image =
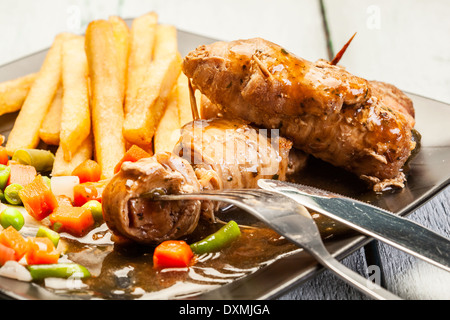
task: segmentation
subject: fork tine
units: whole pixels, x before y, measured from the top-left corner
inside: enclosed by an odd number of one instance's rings
[[[269,196],[274,194],[272,192],[261,189],[226,189],[218,191],[219,194],[230,195],[239,197],[246,196],[252,196],[254,197]]]

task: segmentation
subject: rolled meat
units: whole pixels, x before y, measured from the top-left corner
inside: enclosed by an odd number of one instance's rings
[[[402,168],[415,146],[411,131],[414,125],[414,113],[411,100],[398,89],[393,86],[379,82],[371,82],[351,74],[343,68],[322,60],[311,62],[296,56],[278,45],[260,38],[227,42],[218,42],[208,45],[202,45],[188,54],[183,60],[183,70],[194,86],[214,104],[220,108],[219,113],[226,117],[243,119],[254,125],[270,129],[280,129],[280,135],[292,140],[294,147],[334,165],[350,171],[370,182],[375,190],[379,191],[388,186],[404,186],[405,177]]]
[[[132,162],[124,162],[120,170],[106,186],[102,196],[104,219],[110,229],[117,235],[144,244],[156,244],[169,239],[178,239],[191,233],[196,227],[200,218],[213,219],[217,204],[207,201],[155,201],[143,195],[148,193],[175,194],[195,192],[206,190],[256,187],[258,178],[285,179],[289,161],[288,157],[292,142],[278,136],[270,136],[270,132],[253,128],[243,121],[233,121],[222,119],[198,120],[183,126],[179,143],[172,152],[157,153],[151,157]]]

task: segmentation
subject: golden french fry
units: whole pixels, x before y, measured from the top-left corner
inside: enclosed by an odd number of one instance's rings
[[[36,148],[39,142],[39,129],[58,88],[61,76],[61,47],[64,40],[74,36],[65,32],[56,36],[54,41],[48,52],[37,77],[31,87],[8,138],[6,146],[8,153],[11,157],[16,149],[23,148]]]
[[[156,32],[156,37],[155,41],[156,41],[153,54],[153,60],[159,60],[176,53],[178,50],[177,33],[176,29],[173,25],[161,24],[157,25]]]
[[[33,73],[28,75],[11,80],[0,83],[0,115],[4,114],[18,111],[21,107],[26,98],[29,91],[37,76],[37,73]]]
[[[111,23],[104,20],[98,20],[90,23],[87,28],[85,38],[85,47],[88,64],[90,78],[91,92],[92,125],[95,145],[95,156],[102,169],[102,173],[106,179],[110,177],[114,174],[114,167],[122,158],[125,152],[125,141],[122,132],[124,119],[123,110],[123,95],[121,91],[122,86],[122,82],[119,70],[117,48]]]
[[[82,143],[91,132],[91,119],[89,101],[88,78],[88,70],[86,54],[84,48],[84,37],[80,36],[66,41],[62,44],[62,75],[63,93],[60,132],[60,145],[63,151],[65,160],[70,161],[73,155]]]
[[[54,160],[52,172],[52,176],[61,176],[72,175],[73,170],[80,164],[84,161],[92,158],[93,152],[93,148],[92,135],[89,135],[82,143],[73,155],[70,161],[66,161],[64,158],[64,153],[61,146],[57,149]]]
[[[184,73],[180,73],[178,78],[176,87],[177,89],[177,101],[179,112],[179,119],[180,127],[193,120],[193,118],[190,100],[188,84],[188,79]],[[198,102],[198,98],[196,101]]]
[[[55,95],[46,115],[42,123],[41,127],[39,131],[39,136],[41,140],[50,145],[59,145],[60,139],[61,116],[62,106],[62,100],[63,92],[62,85],[60,84]]]
[[[122,86],[121,90],[121,94],[125,97],[126,85],[126,80],[127,70],[129,51],[129,44],[130,40],[129,29],[127,25],[124,20],[117,16],[111,16],[107,21],[111,23],[116,47],[117,59],[118,68]]]
[[[149,68],[152,58],[154,44],[158,17],[155,12],[151,12],[133,20],[130,33],[130,49],[128,63],[127,80],[127,84],[125,100],[125,113],[127,113],[137,94],[137,92]]]
[[[172,152],[175,146],[179,139],[180,135],[180,128],[179,115],[177,101],[177,91],[175,86],[167,99],[167,106],[165,111],[159,123],[156,131],[154,137],[154,149],[155,153],[167,151]]]
[[[181,57],[178,53],[168,57],[153,61],[149,69],[147,78],[139,89],[135,103],[131,105],[129,111],[126,115],[123,128],[123,133],[127,141],[141,146],[150,145],[157,126],[164,112],[167,98],[175,83],[177,78],[181,71]]]

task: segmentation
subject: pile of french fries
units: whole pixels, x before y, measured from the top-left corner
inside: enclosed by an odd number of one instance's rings
[[[173,25],[159,24],[157,13],[151,12],[134,19],[130,28],[120,17],[113,16],[106,20],[97,20],[89,23],[84,36],[67,33],[58,34],[48,52],[39,72],[6,82],[0,83],[0,115],[7,113],[19,111],[13,128],[6,142],[6,148],[9,155],[22,148],[37,148],[40,141],[57,147],[52,175],[70,175],[75,167],[85,160],[94,159],[101,165],[103,178],[112,177],[116,165],[123,157],[127,149],[134,144],[151,153],[172,150],[179,138],[179,129],[186,123],[192,121],[189,93],[188,80],[181,70],[181,58],[178,48],[176,29]]]

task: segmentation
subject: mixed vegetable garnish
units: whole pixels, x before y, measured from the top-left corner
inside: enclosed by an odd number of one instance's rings
[[[64,254],[68,247],[61,244],[65,232],[73,237],[84,237],[95,228],[103,224],[103,219],[101,199],[103,190],[108,181],[102,178],[100,166],[93,160],[86,160],[74,169],[71,176],[59,176],[49,177],[45,174],[52,169],[54,156],[50,151],[35,149],[18,149],[10,159],[7,155],[4,147],[0,146],[0,195],[1,199],[0,218],[0,275],[24,281],[40,281],[46,278],[71,278],[84,279],[92,276],[87,268],[79,264],[68,261]],[[196,263],[195,256],[218,251],[228,246],[241,235],[240,228],[234,221],[230,221],[216,232],[197,242],[190,244],[182,240],[174,240],[164,241],[155,248],[153,255],[153,268],[160,270],[166,268],[186,268]],[[120,170],[122,163],[128,161],[134,162],[151,155],[134,145],[128,151],[116,167],[116,173]],[[21,232],[28,220],[32,219],[37,231],[32,235]]]

